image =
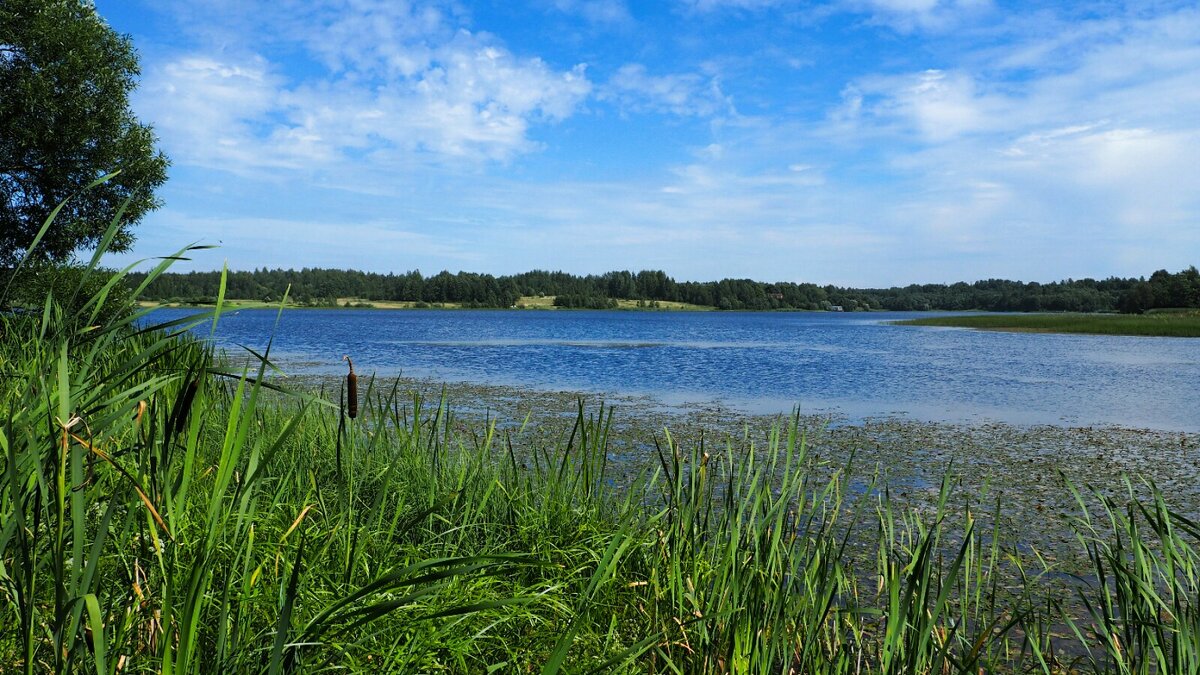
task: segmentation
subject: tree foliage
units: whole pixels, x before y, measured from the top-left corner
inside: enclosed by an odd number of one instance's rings
[[[1140,281],[1122,295],[1118,302],[1118,308],[1124,313],[1142,313],[1151,309],[1172,308],[1193,308],[1200,307],[1200,273],[1194,265],[1173,275],[1166,270],[1159,270],[1153,273],[1148,281]]]
[[[155,148],[153,130],[133,117],[128,100],[139,73],[137,56],[129,38],[115,32],[99,17],[91,3],[80,0],[3,0],[0,4],[0,265],[9,266],[24,252],[53,209],[69,197],[52,228],[33,253],[38,259],[55,262],[68,261],[76,250],[95,246],[125,201],[129,202],[109,251],[126,251],[133,241],[132,226],[159,204],[153,193],[166,179],[167,158]],[[120,175],[90,190],[80,191],[100,175],[119,169]]]
[[[848,311],[885,309],[899,311],[948,310],[1029,311],[1141,311],[1158,307],[1200,307],[1200,275],[1193,267],[1178,273],[1154,272],[1149,281],[1123,278],[1066,280],[1047,284],[993,279],[967,283],[914,285],[881,289],[859,289],[790,282],[767,283],[748,279],[727,279],[706,282],[676,281],[661,271],[614,271],[599,275],[574,275],[565,272],[538,270],[507,276],[444,271],[427,278],[418,271],[383,274],[346,270],[305,268],[300,270],[264,269],[234,272],[228,274],[227,297],[278,300],[290,286],[292,297],[307,302],[349,297],[379,300],[461,304],[465,306],[510,307],[522,296],[555,296],[558,307],[613,307],[616,300],[673,301],[733,310],[818,310],[838,306]],[[149,285],[141,297],[148,300],[211,300],[217,292],[220,272],[164,273]]]

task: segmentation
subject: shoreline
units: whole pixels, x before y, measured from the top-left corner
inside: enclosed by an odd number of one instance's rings
[[[1114,426],[1019,425],[1000,422],[959,423],[922,421],[884,416],[851,421],[840,415],[800,414],[797,429],[806,444],[808,468],[819,482],[852,467],[851,485],[857,496],[874,498],[886,492],[893,506],[922,513],[934,509],[943,476],[951,481],[950,501],[960,513],[991,518],[1000,505],[998,526],[1027,554],[1056,560],[1055,571],[1067,576],[1086,573],[1089,561],[1078,553],[1073,527],[1080,510],[1076,489],[1091,506],[1099,504],[1089,490],[1121,502],[1147,493],[1149,483],[1158,486],[1176,511],[1200,519],[1200,432],[1181,432]],[[660,466],[656,446],[665,448],[667,433],[684,453],[700,446],[713,455],[743,458],[751,451],[764,462],[772,433],[785,433],[792,415],[747,413],[717,403],[668,406],[648,396],[533,390],[497,385],[479,385],[400,377],[397,406],[410,415],[415,394],[420,396],[427,415],[444,399],[456,430],[465,437],[483,437],[489,424],[518,448],[554,447],[567,442],[583,399],[585,416],[613,413],[608,449],[607,482],[616,489],[626,489]],[[335,402],[343,377],[331,375],[294,376],[297,388],[315,391],[324,383],[326,396]],[[391,391],[393,378],[377,378],[375,393]],[[366,397],[368,380],[360,380],[360,395]]]
[[[716,307],[669,301],[644,301],[655,305],[645,304],[639,306],[637,300],[619,300],[616,308],[586,308],[553,306],[554,296],[540,298],[522,297],[515,306],[498,307],[463,306],[463,303],[428,303],[420,301],[386,301],[357,298],[336,298],[337,304],[301,304],[290,302],[284,305],[284,309],[410,310],[465,310],[512,311],[570,311],[575,310],[612,311],[687,312],[718,311]],[[228,298],[223,301],[222,309],[268,309],[277,310],[281,307],[278,301],[265,301],[240,298]],[[184,308],[213,309],[217,303],[168,302],[145,300],[138,300],[138,306],[145,309],[169,308],[174,309]],[[748,311],[825,311],[821,310],[743,310]]]
[[[698,440],[702,432],[708,440],[765,440],[772,425],[785,425],[796,416],[816,447],[848,437],[871,451],[865,455],[879,457],[886,466],[895,458],[882,452],[884,444],[902,436],[917,444],[909,447],[913,458],[943,457],[957,464],[994,467],[1006,457],[1048,455],[1047,473],[1053,473],[1057,460],[1103,457],[1111,478],[1127,471],[1171,478],[1184,468],[1194,474],[1195,495],[1200,502],[1200,431],[1181,431],[1112,424],[1022,424],[992,420],[968,421],[919,420],[889,413],[855,418],[839,412],[759,413],[743,410],[720,401],[668,403],[649,395],[535,389],[517,386],[445,381],[434,378],[404,377],[375,377],[375,392],[389,391],[395,382],[403,401],[419,393],[426,406],[435,404],[444,396],[448,407],[461,419],[490,419],[508,423],[551,428],[574,420],[580,400],[586,412],[596,413],[601,405],[614,411],[614,425],[620,425],[628,440],[644,441],[667,428],[676,440]],[[345,378],[332,374],[301,374],[287,378],[297,389],[334,391]],[[365,396],[370,379],[360,375],[360,393]],[[1101,474],[1080,474],[1081,479],[1094,477]]]
[[[832,426],[858,426],[877,421],[954,426],[977,426],[1000,425],[1016,428],[1110,429],[1133,433],[1200,435],[1200,426],[1161,425],[1100,419],[1088,419],[1004,408],[977,407],[957,416],[941,414],[944,404],[911,402],[908,406],[888,406],[869,401],[856,402],[837,399],[800,401],[769,396],[745,399],[707,396],[702,392],[657,392],[573,389],[568,387],[510,382],[482,382],[463,379],[447,379],[436,374],[407,374],[401,370],[372,370],[364,363],[358,377],[363,385],[372,377],[382,386],[389,386],[398,378],[406,388],[415,388],[433,399],[442,387],[472,408],[481,407],[470,403],[473,399],[488,402],[511,400],[535,401],[540,408],[565,406],[581,398],[589,401],[636,408],[669,419],[677,419],[701,410],[718,411],[732,419],[789,419],[798,409],[802,418],[823,420]],[[289,373],[288,379],[295,382],[332,381],[341,376],[342,366],[303,359],[277,364]],[[253,363],[251,357],[245,356],[246,363]]]
[[[1106,313],[1041,313],[956,311],[944,310],[947,315],[886,321],[890,325],[916,327],[957,328],[991,332],[1073,335],[1101,335],[1135,337],[1200,337],[1200,312],[1130,315]],[[653,306],[630,300],[619,300],[617,307],[603,308],[560,307],[553,305],[553,297],[526,299],[511,307],[486,307],[464,306],[460,303],[428,303],[413,301],[373,301],[351,298],[337,298],[337,305],[287,304],[281,308],[289,310],[370,310],[384,311],[425,310],[452,311],[589,311],[668,312],[794,313],[870,315],[901,312],[870,310],[847,312],[801,309],[721,310],[715,307],[663,301]],[[234,298],[222,302],[222,312],[246,310],[280,310],[280,303]],[[216,303],[187,303],[138,300],[136,305],[142,309],[193,309],[200,311],[216,308]]]

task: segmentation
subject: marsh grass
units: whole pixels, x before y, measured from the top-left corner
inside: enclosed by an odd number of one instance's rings
[[[1183,337],[1200,337],[1200,315],[1193,311],[1177,312],[1154,312],[1141,315],[1113,314],[996,314],[934,317],[897,321],[898,325],[956,327],[1021,332],[1042,332],[1142,336]]]
[[[39,312],[4,313],[0,423],[0,665],[14,672],[318,672],[324,670],[399,672],[925,673],[1036,672],[1185,673],[1197,670],[1197,524],[1171,510],[1153,485],[1150,500],[1105,498],[1079,491],[1078,542],[1094,565],[1092,579],[1077,588],[1086,613],[1074,614],[1043,595],[1039,577],[1053,566],[1031,567],[996,524],[1000,512],[952,503],[949,471],[929,509],[900,510],[872,466],[815,471],[798,418],[776,426],[766,443],[678,444],[667,431],[658,439],[655,467],[621,490],[607,480],[612,409],[578,407],[569,432],[549,442],[530,442],[523,428],[461,422],[445,403],[408,395],[395,383],[366,377],[356,416],[318,394],[283,390],[274,383],[270,343],[247,368],[231,369],[196,332],[214,332],[223,304],[197,317],[155,325],[151,314],[100,313],[101,293],[83,303],[59,303],[72,289],[54,288]]]

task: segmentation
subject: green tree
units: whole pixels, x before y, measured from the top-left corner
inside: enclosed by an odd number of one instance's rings
[[[1149,283],[1141,282],[1134,286],[1121,296],[1118,302],[1118,308],[1122,313],[1140,314],[1153,307],[1155,299],[1153,289]]]
[[[95,247],[124,202],[130,200],[109,251],[126,251],[133,241],[132,226],[159,204],[153,193],[166,179],[167,157],[155,148],[153,130],[133,117],[127,100],[139,73],[138,58],[129,38],[112,31],[87,0],[3,0],[0,4],[0,266],[11,266],[29,245],[54,207],[71,197],[34,253],[39,260],[67,262],[77,249]],[[80,191],[100,175],[119,169],[120,175],[88,191]]]

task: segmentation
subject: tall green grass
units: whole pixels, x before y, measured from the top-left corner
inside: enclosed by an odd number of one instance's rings
[[[1002,504],[982,509],[954,498],[949,477],[927,510],[901,511],[871,467],[826,467],[810,455],[796,419],[778,426],[764,446],[740,440],[682,448],[664,431],[653,464],[632,487],[617,490],[608,480],[612,410],[579,408],[569,432],[549,443],[521,428],[457,418],[446,403],[411,397],[392,383],[367,379],[353,420],[329,396],[284,390],[274,384],[269,344],[249,368],[233,370],[197,334],[215,329],[221,307],[191,319],[153,326],[153,316],[100,311],[104,296],[67,304],[72,288],[53,288],[38,311],[0,314],[0,452],[0,669],[15,672],[307,672],[368,669],[383,672],[931,673],[1030,672],[1188,673],[1198,669],[1197,523],[1174,511],[1153,487],[1149,503],[1079,493],[1078,543],[1094,570],[1076,585],[1076,603],[1047,595],[1043,565],[1033,565],[999,527]]]
[[[1173,337],[1200,337],[1200,316],[1196,312],[1164,313],[1155,312],[1142,315],[1090,314],[1065,313],[1055,314],[998,314],[930,317],[895,322],[902,325],[958,327],[1005,331],[1071,333],[1115,335]]]

